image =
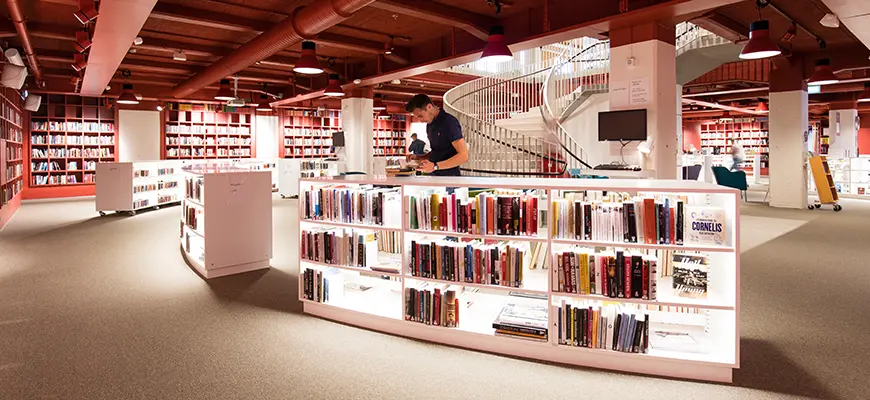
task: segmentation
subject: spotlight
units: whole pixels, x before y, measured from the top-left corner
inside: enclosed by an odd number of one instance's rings
[[[74,45],[75,48],[78,53],[83,53],[88,50],[92,43],[89,34],[88,30],[76,31],[76,41]]]
[[[376,111],[386,110],[386,106],[383,100],[383,96],[380,94],[376,94],[374,95],[373,106],[373,110]]]
[[[323,73],[323,70],[316,57],[316,45],[314,42],[306,41],[302,43],[302,55],[296,63],[292,71],[302,74],[311,75],[315,75]]]
[[[341,97],[345,95],[339,81],[339,76],[336,74],[329,74],[328,79],[328,84],[324,91],[324,96],[335,97]]]
[[[840,22],[838,18],[835,14],[830,13],[826,13],[819,22],[821,25],[830,28],[840,28]]]
[[[75,54],[74,57],[74,64],[73,62],[72,67],[76,72],[80,72],[83,70],[87,67],[87,61],[84,55],[82,54]]]
[[[164,108],[164,106],[159,104],[156,106],[156,110],[158,111],[162,111]]]
[[[390,55],[392,54],[394,50],[394,45],[392,37],[388,42],[385,43],[384,50],[384,54],[386,55]]]
[[[185,53],[183,50],[179,50],[179,51],[173,54],[173,60],[178,61],[187,61],[187,58]]]
[[[232,92],[230,88],[230,81],[227,79],[221,79],[219,89],[214,98],[217,100],[226,101],[233,100],[235,97]]]
[[[83,25],[88,23],[93,20],[97,18],[99,14],[95,7],[95,3],[94,0],[78,0],[79,9],[73,14],[76,19]]]
[[[139,45],[143,44],[144,41],[142,37],[138,36],[134,39],[133,44],[135,45]]]

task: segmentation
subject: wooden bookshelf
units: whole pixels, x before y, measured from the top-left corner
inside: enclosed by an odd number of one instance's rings
[[[753,168],[753,163],[749,162],[756,154],[761,154],[761,175],[768,175],[769,167],[769,153],[768,130],[769,124],[767,120],[759,120],[755,118],[745,118],[727,122],[715,121],[701,124],[701,151],[709,150],[710,154],[729,154],[731,147],[738,139],[742,145],[746,156],[742,169],[750,173]]]
[[[341,130],[341,110],[287,109],[282,109],[279,113],[280,124],[283,134],[283,139],[280,144],[280,153],[282,158],[302,158],[315,159],[336,157],[333,141],[333,134]]]
[[[232,159],[251,158],[255,155],[254,136],[254,112],[248,109],[215,105],[196,105],[172,103],[162,112],[164,123],[161,129],[161,140],[163,144],[161,158],[169,160],[186,159]]]
[[[26,198],[66,197],[70,196],[93,195],[95,178],[96,164],[102,162],[116,162],[118,147],[116,121],[116,108],[111,108],[106,99],[68,95],[48,94],[42,96],[42,103],[39,109],[31,115],[30,131],[26,142],[26,152],[30,162],[27,166],[28,187]]]
[[[403,156],[407,153],[406,140],[407,131],[410,129],[410,124],[406,115],[395,114],[391,114],[389,119],[385,119],[373,118],[373,155],[377,157],[386,157]]]
[[[19,93],[14,89],[4,87],[0,89],[0,229],[10,219],[19,208],[24,178],[24,145],[23,134],[24,116],[21,109],[22,103]]]

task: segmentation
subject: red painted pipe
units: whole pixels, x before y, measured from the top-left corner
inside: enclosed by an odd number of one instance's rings
[[[7,0],[7,3],[11,18],[14,24],[30,67],[31,72],[37,82],[41,82],[43,78],[42,74],[42,70],[39,64],[31,42],[30,35],[26,25],[25,17],[17,0]]]
[[[312,38],[319,33],[349,18],[353,13],[375,1],[376,0],[321,0],[314,4],[297,9],[291,16],[214,63],[204,70],[176,86],[172,91],[172,96],[176,98],[183,98],[210,84],[235,73],[284,49],[303,40]]]

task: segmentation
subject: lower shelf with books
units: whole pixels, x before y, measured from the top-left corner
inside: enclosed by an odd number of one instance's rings
[[[402,290],[401,283],[397,278],[386,278],[376,273],[328,267],[320,265],[315,268],[303,268],[300,273],[299,286],[300,299],[304,302],[312,302],[351,311],[397,320],[401,319]]]

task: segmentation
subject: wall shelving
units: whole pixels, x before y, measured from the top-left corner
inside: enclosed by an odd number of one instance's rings
[[[748,173],[752,172],[753,165],[751,161],[755,154],[761,155],[761,175],[768,175],[769,163],[768,120],[759,121],[753,118],[739,119],[729,122],[721,122],[717,121],[701,124],[701,151],[707,151],[711,154],[730,154],[731,146],[738,141],[743,146],[746,157],[742,167]]]
[[[162,158],[167,160],[178,159],[237,159],[254,157],[254,135],[255,129],[253,112],[243,108],[226,108],[222,106],[209,105],[172,104],[164,110],[163,141]]]
[[[23,189],[25,152],[23,127],[25,122],[21,109],[22,102],[18,92],[10,88],[2,87],[0,91],[0,229],[13,216],[20,206],[21,194]]]
[[[387,157],[404,156],[407,152],[407,147],[405,142],[405,138],[410,127],[410,123],[405,115],[395,114],[391,114],[389,119],[385,119],[373,118],[373,155],[377,157]]]
[[[739,226],[738,191],[697,181],[504,179],[500,178],[434,178],[418,179],[347,176],[300,180],[300,298],[307,313],[363,327],[455,346],[533,359],[672,377],[731,382],[733,369],[739,367]],[[384,235],[401,244],[397,254],[376,253],[371,238]],[[344,243],[360,243],[359,256],[343,261]],[[505,232],[481,230],[492,218],[505,224]],[[623,318],[625,331],[596,328],[614,325],[616,318]],[[500,209],[480,197],[488,194],[506,203]],[[349,200],[367,210],[361,217],[356,209],[342,209]],[[570,337],[565,329],[569,314],[578,327]],[[445,268],[433,268],[430,259],[444,267],[444,260],[459,260]],[[431,219],[433,209],[439,209],[439,222],[419,223]],[[619,271],[614,260],[632,260]],[[566,205],[580,204],[577,213]],[[588,287],[575,284],[590,278]],[[615,280],[628,270],[625,281]],[[444,188],[456,188],[452,197]],[[642,214],[630,214],[636,205]],[[477,218],[469,219],[469,207]],[[419,201],[428,198],[428,208]]]
[[[283,133],[280,149],[281,158],[292,158],[315,159],[332,158],[336,157],[333,141],[333,134],[341,130],[341,112],[337,110],[291,109],[282,109],[279,114],[280,125]]]

